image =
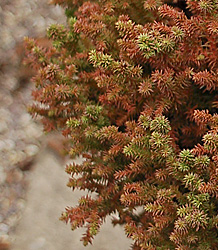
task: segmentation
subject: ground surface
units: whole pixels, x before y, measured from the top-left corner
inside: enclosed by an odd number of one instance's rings
[[[26,109],[31,100],[31,92],[33,87],[29,80],[30,74],[28,70],[21,65],[24,54],[22,42],[24,35],[43,39],[48,24],[65,22],[64,11],[57,6],[48,6],[48,0],[0,0],[0,119],[0,233],[0,250],[80,250],[84,249],[91,250],[129,250],[130,241],[124,236],[123,229],[118,227],[112,228],[109,218],[94,242],[93,246],[84,248],[79,240],[82,233],[81,229],[71,233],[71,229],[58,219],[65,207],[75,205],[81,193],[76,192],[72,193],[66,186],[68,176],[64,172],[65,163],[58,153],[60,144],[57,137],[48,139],[43,133],[40,125],[32,120]]]
[[[28,187],[28,183],[26,179],[28,175],[28,169],[30,169],[34,159],[43,143],[43,135],[42,130],[38,124],[33,121],[27,111],[27,107],[31,100],[31,95],[32,85],[30,82],[30,71],[22,65],[22,60],[24,56],[23,37],[28,36],[41,38],[45,36],[46,28],[50,23],[59,22],[64,22],[63,10],[57,6],[49,6],[47,0],[1,0],[0,3],[0,250],[10,248],[10,232],[14,230],[22,214],[23,209],[26,205],[26,192]]]
[[[26,206],[22,217],[13,235],[12,250],[63,250],[67,249],[72,250],[128,250],[131,242],[125,238],[123,229],[120,227],[113,228],[110,223],[110,218],[108,218],[107,223],[103,225],[92,246],[83,247],[82,243],[80,239],[82,235],[82,230],[71,231],[69,226],[58,220],[61,213],[67,205],[75,205],[82,193],[77,191],[73,192],[65,186],[68,178],[64,171],[64,165],[52,152],[47,149],[41,151],[28,177],[30,184],[27,195]]]

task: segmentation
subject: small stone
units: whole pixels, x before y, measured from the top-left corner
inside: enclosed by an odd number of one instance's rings
[[[63,8],[58,5],[55,5],[54,8],[51,9],[51,11],[55,19],[55,16],[59,16],[63,15]]]
[[[7,25],[12,26],[14,26],[16,21],[16,17],[14,16],[12,12],[8,11],[5,11],[4,16],[5,20],[4,20]]]
[[[18,81],[15,77],[11,77],[7,79],[5,83],[6,88],[10,90],[11,91],[15,90],[18,86]]]
[[[14,47],[15,43],[15,41],[11,34],[9,33],[8,33],[7,29],[3,27],[1,30],[1,35],[3,38],[1,42],[2,42],[1,47],[2,45],[3,50],[8,50]]]
[[[12,165],[16,165],[16,164],[20,163],[25,160],[26,156],[26,154],[24,152],[20,151],[18,151],[18,152],[14,150],[10,152],[9,156],[9,160]]]
[[[22,211],[25,207],[25,205],[26,203],[24,199],[19,199],[17,202],[17,208]]]
[[[33,27],[35,28],[38,33],[42,33],[44,32],[46,27],[45,23],[45,19],[41,16],[37,17],[36,16],[34,23],[33,22]]]
[[[26,136],[24,130],[23,132],[23,128],[22,130],[20,129],[18,130],[16,130],[16,137],[18,140],[22,140],[25,139]]]
[[[30,123],[32,119],[30,115],[28,113],[24,113],[21,117],[19,121],[19,122],[21,126],[25,126],[29,124]]]
[[[33,124],[27,126],[25,130],[27,137],[34,138],[36,138],[37,139],[41,137],[43,133],[41,127],[35,124],[35,123],[31,123]]]
[[[2,233],[7,234],[9,231],[9,226],[8,225],[4,223],[0,223],[0,234],[4,234]]]
[[[14,141],[10,139],[6,139],[5,141],[4,139],[5,147],[4,149],[8,151],[10,151],[14,149],[15,147],[15,142]]]
[[[27,156],[31,157],[36,155],[39,151],[39,147],[37,145],[31,144],[32,145],[28,145],[25,149],[25,154],[26,152]]]

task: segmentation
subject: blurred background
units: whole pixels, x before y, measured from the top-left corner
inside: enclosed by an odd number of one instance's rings
[[[0,250],[62,250],[66,249],[79,250],[87,249],[104,250],[128,250],[132,241],[127,240],[121,227],[111,227],[109,218],[94,242],[93,246],[83,247],[80,240],[83,230],[70,231],[70,227],[59,221],[59,217],[66,206],[75,206],[82,192],[72,192],[66,185],[68,178],[64,171],[67,160],[61,154],[62,137],[55,134],[45,135],[39,122],[31,118],[27,111],[27,107],[31,102],[31,93],[33,86],[30,80],[33,72],[22,64],[25,55],[23,43],[23,38],[27,36],[36,38],[43,46],[47,41],[45,37],[48,26],[53,23],[65,23],[64,11],[61,7],[50,5],[48,0],[0,0]]]

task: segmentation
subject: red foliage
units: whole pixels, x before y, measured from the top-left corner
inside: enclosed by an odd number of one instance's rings
[[[68,26],[52,25],[47,32],[54,46],[46,49],[40,47],[31,39],[27,40],[28,60],[38,72],[34,79],[36,86],[33,96],[37,103],[31,107],[32,113],[42,115],[45,130],[57,129],[70,139],[71,147],[69,156],[83,155],[85,161],[80,165],[68,165],[65,170],[70,176],[68,187],[87,190],[96,195],[83,197],[75,208],[68,207],[61,219],[70,223],[73,229],[84,226],[88,229],[82,239],[85,245],[90,243],[99,230],[106,216],[115,212],[119,213],[119,219],[114,219],[113,224],[125,224],[126,235],[134,240],[133,249],[159,250],[164,249],[190,250],[203,249],[216,250],[218,245],[218,135],[217,96],[218,80],[218,23],[216,19],[218,12],[217,1],[206,0],[168,1],[161,0],[83,1],[52,1],[67,7]]]

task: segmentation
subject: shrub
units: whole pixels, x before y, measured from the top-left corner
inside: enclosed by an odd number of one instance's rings
[[[81,165],[73,164],[66,166],[66,172],[70,175],[68,186],[73,189],[88,190],[88,195],[80,198],[76,207],[67,207],[61,219],[71,224],[73,230],[79,227],[86,227],[86,233],[82,238],[84,245],[90,243],[99,230],[107,215],[117,213],[120,217],[112,220],[113,224],[124,224],[126,235],[134,241],[132,249],[160,250],[172,249],[183,250],[218,249],[218,134],[218,116],[216,112],[218,105],[218,20],[218,0],[205,0],[169,1],[153,0],[88,1],[76,0],[56,0],[52,2],[66,6],[67,25],[51,25],[48,31],[48,37],[52,40],[53,46],[46,49],[39,46],[31,39],[26,39],[26,46],[28,50],[28,60],[38,72],[34,79],[36,86],[33,96],[36,102],[31,108],[32,115],[41,115],[46,131],[59,130],[68,138],[70,146],[69,154],[72,158],[79,155],[83,155],[84,161]]]

